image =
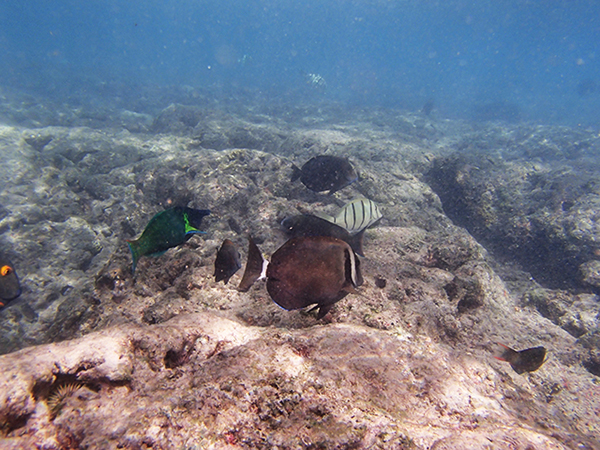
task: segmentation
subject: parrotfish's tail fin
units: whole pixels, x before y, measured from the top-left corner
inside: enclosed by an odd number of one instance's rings
[[[138,259],[139,259],[139,249],[135,240],[128,240],[126,241],[132,254],[132,275],[134,275]]]
[[[293,172],[291,178],[291,182],[293,182],[300,178],[302,174],[302,172],[296,165],[292,163],[292,168]]]
[[[247,261],[243,277],[238,287],[238,291],[243,292],[248,291],[255,281],[261,277],[263,271],[264,259],[261,252],[251,237],[249,237],[249,247]]]
[[[366,228],[360,231],[356,234],[352,236],[349,242],[348,242],[353,251],[360,256],[364,257],[363,246],[363,239]]]
[[[207,232],[198,230],[196,229],[191,229],[187,231],[185,235],[185,239],[186,241],[190,239],[193,235],[200,234],[207,234]]]

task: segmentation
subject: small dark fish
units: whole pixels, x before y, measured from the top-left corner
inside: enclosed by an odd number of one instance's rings
[[[318,320],[325,316],[333,304],[345,297],[349,293],[356,293],[355,288],[363,284],[363,280],[360,270],[360,261],[348,244],[341,240],[332,237],[318,236],[291,238],[272,255],[271,261],[267,268],[267,289],[272,299],[283,308],[289,310],[300,309],[313,304],[319,309]]]
[[[358,179],[357,173],[347,158],[327,155],[321,155],[312,158],[303,165],[301,169],[292,164],[293,173],[291,179],[292,182],[298,179],[309,189],[318,192],[329,190],[329,195],[349,185]]]
[[[177,206],[158,213],[150,220],[140,237],[135,240],[127,240],[133,259],[132,271],[134,274],[138,259],[142,256],[158,256],[162,254],[170,248],[180,245],[187,241],[193,234],[204,233],[198,229],[203,219],[206,215],[210,214],[210,210],[199,210],[186,207],[181,207]]]
[[[264,259],[261,252],[251,237],[249,237],[249,247],[247,261],[243,277],[238,287],[239,292],[247,292],[254,283],[261,275],[263,271]]]
[[[217,253],[214,265],[215,266],[215,270],[214,274],[216,282],[223,281],[226,285],[229,280],[241,267],[240,255],[232,241],[225,239]]]
[[[344,241],[349,244],[357,255],[364,256],[362,245],[365,228],[353,236],[345,229],[340,226],[319,217],[311,215],[296,215],[283,220],[281,224],[285,231],[291,238],[311,236],[327,236],[336,238]]]
[[[546,353],[546,349],[542,346],[527,349],[519,351],[514,350],[502,344],[498,344],[503,347],[503,351],[499,356],[495,356],[496,359],[503,361],[509,362],[514,371],[518,374],[521,374],[525,372],[532,372],[538,370],[545,361]]]
[[[4,257],[0,255],[0,307],[4,306],[16,298],[21,294],[21,289],[17,274],[12,264]]]

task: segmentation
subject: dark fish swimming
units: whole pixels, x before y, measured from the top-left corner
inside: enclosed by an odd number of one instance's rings
[[[498,344],[503,347],[503,351],[499,356],[495,356],[496,359],[503,361],[509,362],[514,371],[518,374],[521,374],[525,372],[532,372],[538,370],[545,361],[546,353],[546,349],[542,346],[530,348],[519,351],[514,350],[502,344]]]
[[[355,288],[363,284],[363,280],[360,270],[360,261],[348,244],[342,240],[331,237],[321,236],[311,236],[290,239],[273,254],[266,273],[267,279],[267,290],[272,299],[283,308],[289,310],[301,309],[314,303],[319,310],[318,319],[324,317],[334,304],[348,294],[357,292]]]
[[[262,274],[265,260],[264,259],[261,252],[251,237],[249,237],[249,247],[247,261],[243,276],[243,277],[238,287],[239,292],[247,292],[253,284]]]
[[[215,266],[215,270],[214,274],[216,282],[223,281],[226,285],[229,280],[241,267],[240,255],[232,241],[228,239],[225,239],[217,253],[214,265]]]
[[[127,240],[133,259],[132,271],[134,274],[138,259],[142,256],[159,256],[169,249],[184,243],[194,234],[205,233],[198,229],[204,217],[210,214],[210,210],[201,210],[177,206],[158,213],[150,220],[140,237],[135,240]]]
[[[292,164],[293,173],[291,179],[292,182],[298,179],[309,189],[318,192],[329,190],[329,195],[349,185],[358,179],[357,173],[347,158],[328,155],[320,155],[312,158],[303,165],[301,169]]]
[[[319,217],[311,215],[296,215],[284,219],[281,224],[284,230],[291,238],[311,236],[327,236],[336,238],[344,241],[349,244],[357,255],[364,256],[362,245],[363,243],[364,229],[355,235],[351,235],[348,231],[340,226]]]
[[[14,267],[4,256],[0,256],[0,307],[4,306],[16,298],[21,294],[21,289],[18,277]]]

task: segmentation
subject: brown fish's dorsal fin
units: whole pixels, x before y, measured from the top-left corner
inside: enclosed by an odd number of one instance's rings
[[[249,235],[249,247],[247,261],[243,277],[238,287],[238,291],[243,292],[247,292],[258,278],[261,276],[263,269],[264,259],[260,250],[255,243],[253,239]]]

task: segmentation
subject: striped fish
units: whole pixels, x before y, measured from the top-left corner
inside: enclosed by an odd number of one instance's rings
[[[364,198],[360,198],[351,201],[345,205],[335,217],[329,216],[325,214],[314,214],[330,222],[338,225],[344,228],[351,233],[357,232],[370,226],[382,218],[382,214],[378,205],[371,200]]]

